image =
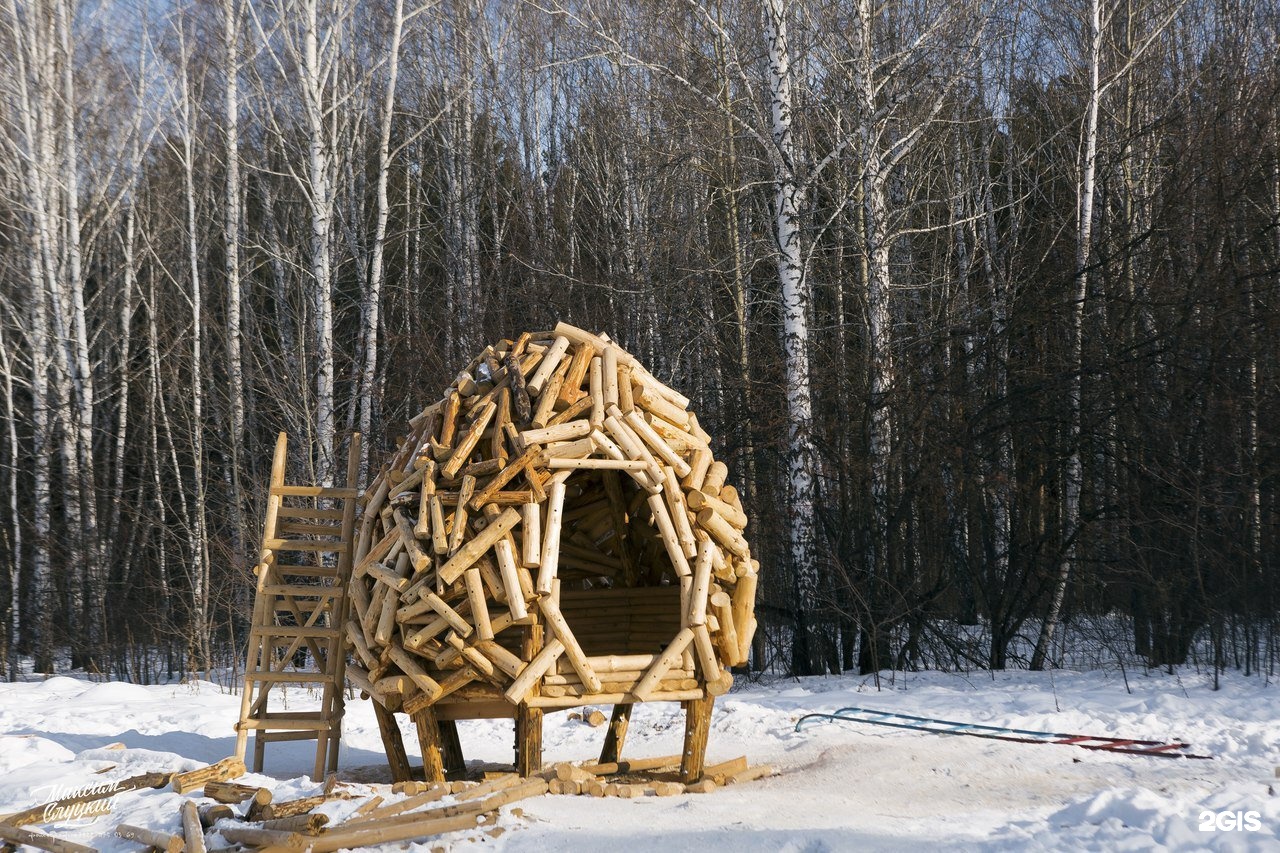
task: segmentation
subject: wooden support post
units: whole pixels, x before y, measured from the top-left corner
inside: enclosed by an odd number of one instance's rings
[[[705,698],[688,700],[685,704],[686,712],[686,721],[684,743],[681,761],[681,781],[687,784],[700,781],[703,771],[710,724],[715,697],[707,696]]]
[[[530,707],[527,699],[517,706],[515,722],[515,760],[516,772],[522,777],[531,777],[542,769],[542,735],[543,709]],[[535,624],[528,627],[523,640],[522,657],[526,660],[532,660],[543,648],[543,628],[541,624]],[[539,693],[536,681],[529,695],[535,696]]]
[[[633,705],[628,703],[614,705],[608,729],[599,759],[600,764],[619,762],[625,742],[625,738]]]
[[[412,777],[411,769],[394,713],[388,710],[379,702],[375,700],[373,706],[392,776],[393,782],[411,781]]]
[[[445,782],[445,775],[441,737],[436,716],[431,707],[425,707],[412,714],[416,729],[423,761],[423,779],[427,782]]]
[[[466,771],[465,761],[460,742],[456,722],[452,720],[444,720],[437,722],[440,731],[442,758],[446,775],[463,775]]]

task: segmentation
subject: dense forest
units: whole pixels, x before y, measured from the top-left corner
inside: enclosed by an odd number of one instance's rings
[[[0,649],[7,675],[82,666],[141,680],[235,663],[242,653],[271,449],[278,430],[291,434],[293,480],[330,483],[353,430],[365,434],[364,479],[377,472],[410,418],[486,343],[565,321],[613,336],[693,401],[747,507],[762,579],[753,668],[795,674],[895,668],[1057,666],[1082,642],[1154,667],[1188,662],[1272,673],[1280,660],[1280,7],[1263,0],[277,0],[1,0],[0,30]]]

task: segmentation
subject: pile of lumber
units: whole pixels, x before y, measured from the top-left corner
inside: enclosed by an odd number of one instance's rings
[[[758,568],[743,532],[748,518],[687,398],[658,381],[632,356],[608,338],[562,323],[550,332],[526,333],[488,347],[463,370],[439,399],[410,421],[411,432],[367,490],[349,590],[353,611],[345,629],[356,664],[347,668],[348,680],[387,708],[413,714],[436,705],[467,703],[545,708],[661,700],[691,700],[720,694],[732,683],[727,668],[745,662],[756,627],[754,605]]]
[[[776,774],[776,770],[770,765],[749,765],[745,756],[707,766],[698,782],[688,783],[680,782],[677,774],[683,755],[586,764],[558,763],[551,770],[552,776],[549,780],[549,793],[555,794],[631,798],[650,796],[664,797],[690,793],[710,793],[721,787],[755,780]]]

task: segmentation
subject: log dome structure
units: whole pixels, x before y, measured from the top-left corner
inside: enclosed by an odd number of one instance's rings
[[[701,772],[712,703],[733,682],[728,668],[745,663],[755,629],[754,604],[758,567],[744,534],[748,518],[687,398],[655,379],[637,359],[606,337],[562,323],[552,331],[527,333],[486,347],[454,380],[441,397],[410,421],[410,433],[366,490],[349,585],[350,615],[344,627],[353,662],[346,670],[348,682],[373,698],[385,739],[398,740],[393,713],[409,713],[417,725],[428,780],[462,761],[453,720],[512,717],[516,719],[516,769],[528,776],[540,767],[542,713],[591,704],[615,706],[601,760],[617,761],[634,702],[681,701],[688,715],[682,776],[692,782]],[[388,754],[394,772],[404,749],[389,741]]]

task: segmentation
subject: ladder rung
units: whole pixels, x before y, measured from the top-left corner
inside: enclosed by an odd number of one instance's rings
[[[281,506],[278,510],[278,516],[284,518],[343,520],[345,515],[345,510],[339,509],[324,509],[308,507],[289,507]]]
[[[272,672],[247,672],[245,678],[250,681],[269,682],[298,683],[328,683],[333,681],[333,676],[325,673],[317,672]]]
[[[304,731],[273,731],[260,729],[255,732],[255,737],[259,742],[265,742],[309,740],[316,740],[324,733],[316,730]]]
[[[284,534],[327,536],[337,537],[342,535],[341,525],[320,524],[286,520],[277,523],[277,532]]]
[[[336,577],[338,573],[337,567],[331,567],[285,564],[272,564],[272,570],[281,574],[302,576],[323,577]]]
[[[344,594],[343,588],[339,586],[333,586],[298,584],[272,584],[262,587],[262,593],[269,595],[301,597],[322,597],[327,598],[338,597]]]
[[[347,544],[342,542],[329,542],[305,540],[297,540],[276,538],[267,540],[264,544],[265,548],[276,551],[337,552],[347,549]]]
[[[313,497],[339,499],[354,499],[359,496],[359,490],[350,488],[290,485],[281,485],[270,488],[270,494],[276,496]]]
[[[279,612],[288,612],[295,610],[304,613],[309,613],[317,610],[328,611],[332,609],[330,601],[310,601],[304,600],[300,601],[288,596],[283,597],[275,597],[275,610]]]
[[[261,626],[251,629],[256,636],[295,639],[320,638],[332,638],[340,636],[341,632],[337,629],[309,626]]]
[[[240,723],[241,727],[246,729],[267,730],[271,729],[284,730],[291,730],[324,731],[335,727],[332,722],[325,720],[317,720],[301,718],[269,718],[267,719],[249,719]]]

